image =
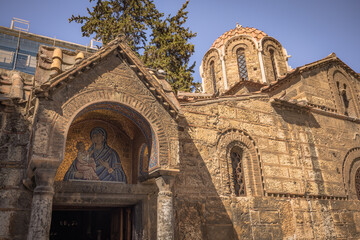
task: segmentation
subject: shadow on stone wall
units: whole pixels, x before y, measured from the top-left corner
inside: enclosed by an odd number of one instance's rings
[[[0,113],[0,184],[0,239],[25,239],[27,234],[32,197],[31,192],[26,189],[23,185],[22,182],[27,164],[28,143],[30,138],[30,132],[28,127],[28,123],[24,118],[20,108],[15,108],[14,112]]]
[[[198,139],[196,144],[189,133],[190,129],[188,124],[184,118],[180,125],[185,126],[180,131],[180,173],[177,175],[174,188],[175,216],[175,239],[193,239],[191,240],[204,239],[208,240],[217,239],[239,239],[237,235],[230,215],[231,209],[231,202],[229,196],[220,196],[217,190],[220,188],[221,177],[218,161],[215,156],[216,152],[216,146],[209,146],[205,139],[203,141]],[[245,215],[249,217],[248,213],[244,215],[240,214],[234,216],[237,220],[245,224],[246,220],[242,221]],[[249,236],[251,234],[246,232],[244,225],[244,233]],[[201,147],[202,154],[198,151]]]

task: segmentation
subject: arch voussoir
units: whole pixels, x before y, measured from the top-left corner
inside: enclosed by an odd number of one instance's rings
[[[162,119],[153,109],[153,108],[134,96],[131,96],[127,94],[110,89],[102,89],[97,91],[91,90],[77,94],[71,98],[61,106],[62,112],[55,114],[51,121],[51,126],[48,132],[48,137],[49,141],[47,150],[49,154],[56,158],[61,160],[64,156],[67,133],[71,125],[71,124],[81,111],[94,104],[105,102],[110,102],[120,104],[128,107],[144,117],[151,127],[155,137],[154,140],[157,141],[156,147],[157,155],[159,159],[152,163],[153,169],[160,167],[160,162],[164,160],[164,164],[167,164],[169,157],[168,151],[163,151],[159,152],[160,150],[159,146],[169,146],[169,138],[163,126]]]

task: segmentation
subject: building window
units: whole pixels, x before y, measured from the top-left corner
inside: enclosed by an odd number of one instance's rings
[[[343,103],[344,109],[344,115],[349,116],[349,111],[350,99],[348,98],[347,89],[347,85],[345,84],[340,84],[340,82],[336,82],[339,94]]]
[[[214,61],[211,61],[210,64],[210,76],[212,81],[214,93],[215,94],[217,93],[216,82],[215,70]]]
[[[344,113],[345,115],[349,115],[348,112],[349,105],[349,101],[346,90],[346,84],[343,84],[343,90],[341,92],[342,99],[344,104],[345,111]]]
[[[270,56],[273,70],[274,78],[274,80],[277,80],[277,75],[278,77],[277,73],[275,60],[274,51],[273,49],[270,49]]]
[[[12,64],[13,60],[14,53],[10,51],[0,49],[0,63],[8,64]]]
[[[236,53],[237,55],[238,68],[239,70],[240,80],[248,80],[248,75],[246,63],[245,53],[245,49],[241,48],[239,48]]]
[[[360,201],[360,168],[358,168],[356,173],[355,176],[355,185],[357,197]]]
[[[242,162],[243,156],[243,151],[241,148],[237,147],[233,147],[230,154],[232,167],[233,179],[234,188],[234,192],[236,196],[242,196],[246,195],[245,188],[245,184],[243,166],[243,160]]]

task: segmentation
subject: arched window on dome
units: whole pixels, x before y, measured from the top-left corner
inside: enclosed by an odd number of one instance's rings
[[[210,64],[210,78],[211,78],[214,92],[215,95],[217,92],[216,81],[215,70],[214,61],[211,61]]]
[[[277,75],[278,77],[277,70],[275,60],[274,51],[273,49],[269,49],[271,50],[269,51],[272,65],[274,77],[275,82],[277,79]]]
[[[240,80],[248,80],[248,75],[246,63],[245,53],[245,49],[243,48],[239,48],[236,53],[237,57],[238,67],[240,78]]]
[[[240,147],[236,146],[234,146],[231,150],[230,154],[232,169],[233,182],[233,186],[234,192],[236,196],[245,196],[246,194],[245,187],[245,183],[243,165],[243,151]]]

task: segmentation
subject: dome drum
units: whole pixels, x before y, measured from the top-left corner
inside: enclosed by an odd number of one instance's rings
[[[279,42],[262,31],[255,28],[245,27],[237,24],[235,28],[228,31],[215,40],[210,49],[205,55],[202,61],[201,66],[203,82],[203,92],[206,93],[224,95],[230,89],[242,81],[250,81],[262,84],[269,84],[277,80],[281,76],[286,74],[288,70],[287,57],[286,51]]]

